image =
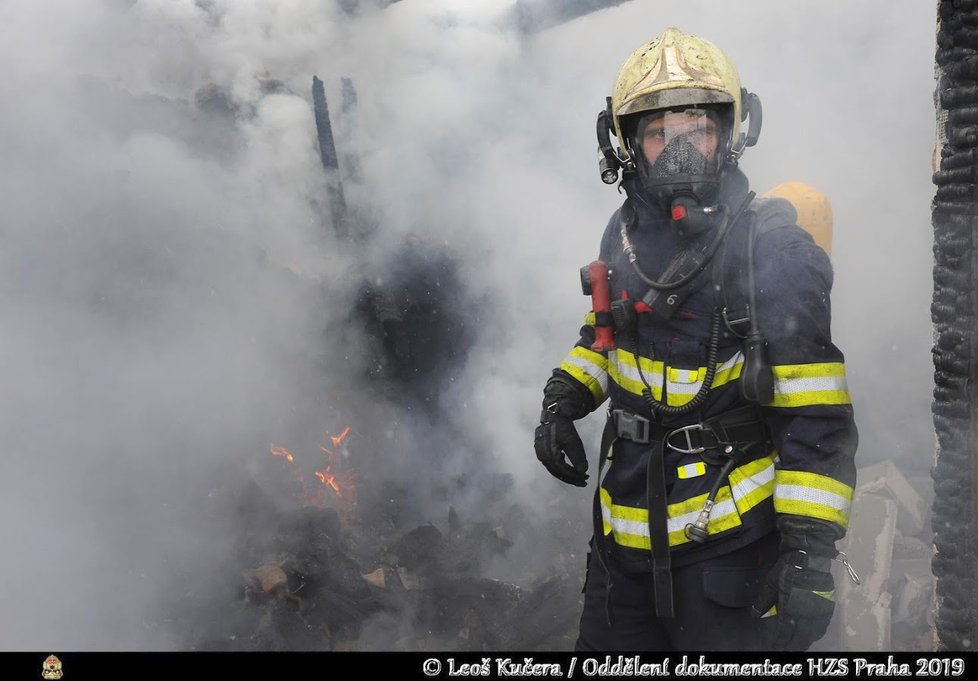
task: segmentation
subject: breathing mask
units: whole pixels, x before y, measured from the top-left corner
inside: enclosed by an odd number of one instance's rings
[[[635,123],[630,145],[636,158],[636,169],[640,185],[651,200],[671,216],[681,238],[689,238],[701,233],[710,227],[718,210],[716,206],[730,129],[717,109],[690,108],[678,110],[660,111],[642,115]]]

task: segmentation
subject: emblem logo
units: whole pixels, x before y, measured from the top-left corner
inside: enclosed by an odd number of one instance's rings
[[[61,679],[63,675],[62,666],[62,662],[54,655],[50,655],[44,660],[41,674],[42,678],[48,680],[54,680]]]

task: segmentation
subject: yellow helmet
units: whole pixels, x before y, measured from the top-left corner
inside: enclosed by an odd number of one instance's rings
[[[600,149],[606,161],[602,163],[602,178],[609,184],[617,181],[617,169],[622,166],[627,171],[633,169],[636,158],[630,138],[638,114],[670,109],[708,105],[730,109],[725,133],[724,148],[726,160],[736,162],[746,146],[755,144],[760,133],[761,113],[759,99],[742,88],[736,68],[724,52],[711,42],[670,26],[657,37],[634,51],[625,61],[619,70],[607,108],[599,117],[598,129]],[[621,147],[618,154],[613,155],[606,131],[602,140],[602,124],[612,127]],[[741,135],[741,123],[750,116],[749,133]]]
[[[812,235],[815,241],[826,253],[831,254],[831,250],[833,227],[833,220],[831,207],[828,197],[810,185],[799,182],[787,182],[774,187],[762,196],[767,197],[778,197],[788,200],[796,210],[798,225]]]

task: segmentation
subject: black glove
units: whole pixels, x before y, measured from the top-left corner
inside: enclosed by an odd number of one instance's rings
[[[769,573],[759,595],[752,606],[753,617],[764,617],[774,608],[777,621],[773,644],[774,650],[805,651],[825,634],[834,610],[834,581],[830,569],[831,559],[838,555],[833,543],[840,537],[840,532],[829,523],[797,516],[780,516],[778,525],[781,535],[781,554]]]
[[[558,414],[552,414],[547,423],[542,423],[536,428],[534,445],[537,457],[552,475],[562,481],[580,487],[585,487],[589,476],[587,474],[588,464],[584,447],[572,420]],[[571,462],[569,466],[565,458]]]
[[[555,370],[544,391],[543,411],[541,415],[541,424],[536,428],[534,442],[537,458],[553,476],[566,483],[581,487],[586,486],[588,465],[585,449],[572,420],[585,416],[594,409],[593,398],[587,388],[561,370]]]

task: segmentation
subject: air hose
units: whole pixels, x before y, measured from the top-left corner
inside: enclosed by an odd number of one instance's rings
[[[706,372],[700,389],[690,401],[680,406],[672,406],[655,399],[650,385],[641,369],[641,360],[636,357],[636,365],[641,379],[645,387],[642,393],[644,401],[654,414],[669,417],[681,416],[690,412],[699,407],[705,400],[712,386],[715,377],[719,345],[721,314],[719,308],[714,308],[711,318],[710,335],[706,364]],[[666,382],[663,378],[663,392],[665,393]]]

